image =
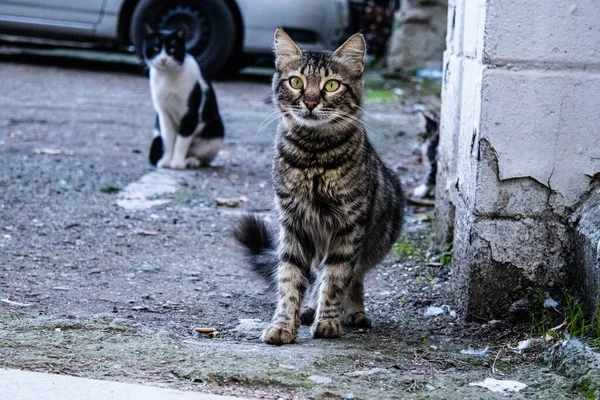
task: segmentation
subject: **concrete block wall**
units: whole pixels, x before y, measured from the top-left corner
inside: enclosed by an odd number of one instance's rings
[[[505,317],[513,305],[538,292],[562,291],[566,282],[573,282],[579,274],[575,255],[577,227],[571,217],[592,190],[594,181],[600,174],[600,5],[595,0],[530,2],[515,0],[452,0],[449,5],[447,47],[445,54],[437,199],[437,230],[441,239],[454,240],[453,278],[459,303],[468,316],[486,319]]]

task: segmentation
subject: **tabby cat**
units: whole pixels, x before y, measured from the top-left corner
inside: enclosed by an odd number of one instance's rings
[[[183,169],[207,165],[215,158],[223,144],[224,128],[219,113],[216,99],[211,83],[204,78],[194,57],[185,52],[186,33],[184,28],[168,31],[156,31],[147,25],[143,50],[144,58],[150,70],[150,85],[153,103],[157,114],[154,135],[149,156],[150,163],[162,168]]]
[[[400,182],[395,173],[384,165],[371,144],[361,121],[362,78],[366,46],[362,34],[355,34],[334,52],[302,51],[281,28],[275,34],[276,71],[273,78],[273,97],[281,115],[276,138],[276,151],[272,170],[279,229],[276,241],[261,219],[246,216],[234,232],[237,240],[245,247],[251,266],[278,289],[278,305],[271,324],[263,333],[262,341],[275,346],[295,342],[300,323],[311,324],[314,338],[338,338],[342,332],[342,321],[349,326],[370,327],[371,322],[364,309],[363,284],[365,273],[381,261],[397,238],[401,228],[403,216],[403,194]],[[305,307],[300,308],[310,285]]]

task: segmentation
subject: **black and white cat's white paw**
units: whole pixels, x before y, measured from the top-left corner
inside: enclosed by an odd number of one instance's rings
[[[179,170],[183,170],[187,168],[187,163],[185,159],[181,159],[175,158],[170,162],[169,168]]]
[[[185,161],[187,169],[188,168],[193,169],[201,167],[203,165],[199,159],[194,157],[187,157]]]
[[[435,188],[436,187],[425,184],[422,184],[417,187],[413,189],[412,196],[412,197],[420,199],[428,197],[433,197]]]
[[[159,159],[156,165],[159,168],[171,168],[171,160],[167,158],[163,157],[160,159]]]

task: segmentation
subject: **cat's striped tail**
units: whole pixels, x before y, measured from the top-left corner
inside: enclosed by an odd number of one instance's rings
[[[234,236],[238,243],[244,247],[246,257],[250,264],[251,269],[267,281],[271,287],[275,288],[276,282],[276,275],[278,263],[276,252],[275,244],[272,236],[263,220],[255,216],[244,216],[233,232]]]

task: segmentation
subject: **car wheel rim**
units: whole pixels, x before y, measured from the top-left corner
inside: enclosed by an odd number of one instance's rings
[[[186,49],[195,49],[194,53],[201,54],[206,48],[208,44],[210,33],[209,21],[206,16],[200,10],[190,7],[179,6],[166,10],[158,25],[160,29],[172,30],[184,26],[186,29]]]

